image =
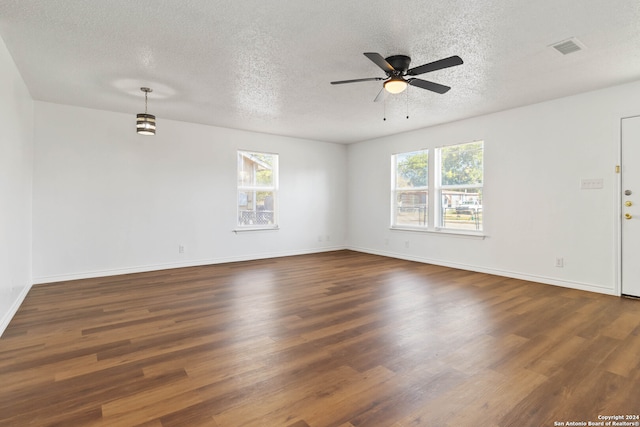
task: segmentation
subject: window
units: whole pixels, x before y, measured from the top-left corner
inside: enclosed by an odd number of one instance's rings
[[[436,150],[439,162],[438,194],[440,203],[440,213],[438,226],[444,229],[469,230],[479,231],[483,229],[483,212],[482,208],[483,182],[483,141],[443,147]]]
[[[441,147],[434,150],[434,155],[430,157],[428,149],[392,155],[391,224],[392,228],[421,229],[436,231],[443,230],[469,231],[473,233],[483,231],[483,141],[477,141],[469,143]]]
[[[238,179],[238,226],[242,228],[253,228],[257,229],[268,228],[277,228],[277,198],[278,176],[278,154],[242,151],[238,151],[238,165],[237,169]]]
[[[392,179],[392,226],[409,227],[428,227],[428,201],[429,161],[428,150],[410,152],[392,155],[392,169],[394,173]]]

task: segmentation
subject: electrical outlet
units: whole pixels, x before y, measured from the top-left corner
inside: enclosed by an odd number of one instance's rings
[[[561,257],[556,257],[555,266],[559,268],[563,268],[564,266],[564,259]]]
[[[322,242],[323,240],[323,238],[320,234],[318,237],[318,242]]]
[[[410,247],[410,243],[407,239],[407,241],[405,241],[405,248],[409,248]]]
[[[179,245],[178,246],[178,253],[182,254],[183,253],[185,252],[185,246],[181,244]]]

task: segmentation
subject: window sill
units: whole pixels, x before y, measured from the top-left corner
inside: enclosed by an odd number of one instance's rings
[[[390,227],[390,231],[399,231],[416,232],[437,235],[442,235],[454,237],[474,239],[484,240],[487,236],[481,231],[452,230],[448,229],[439,228],[433,229],[419,228],[407,227],[399,227]]]
[[[278,231],[280,227],[276,226],[271,226],[269,227],[254,227],[240,228],[234,229],[231,231],[237,234],[238,233],[250,232],[263,231]]]

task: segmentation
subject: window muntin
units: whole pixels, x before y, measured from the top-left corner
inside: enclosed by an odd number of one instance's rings
[[[238,215],[237,226],[243,228],[277,228],[277,198],[278,176],[278,155],[269,153],[242,151],[238,151],[238,160],[237,174],[238,184],[237,189]]]
[[[440,148],[436,150],[439,162],[438,169],[438,183],[437,190],[440,206],[437,226],[446,229],[474,231],[483,231],[483,141],[476,141],[471,143],[459,144]]]
[[[429,160],[428,149],[398,154],[392,156],[392,168],[393,172],[392,185],[392,227],[413,227],[424,228],[428,226],[428,204],[429,194],[428,190],[429,174]]]

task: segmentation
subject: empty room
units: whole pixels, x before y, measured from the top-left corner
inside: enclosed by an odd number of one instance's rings
[[[0,426],[414,427],[419,426],[640,426],[640,14],[636,0],[499,1],[354,1],[294,2],[1,0],[0,17]]]

